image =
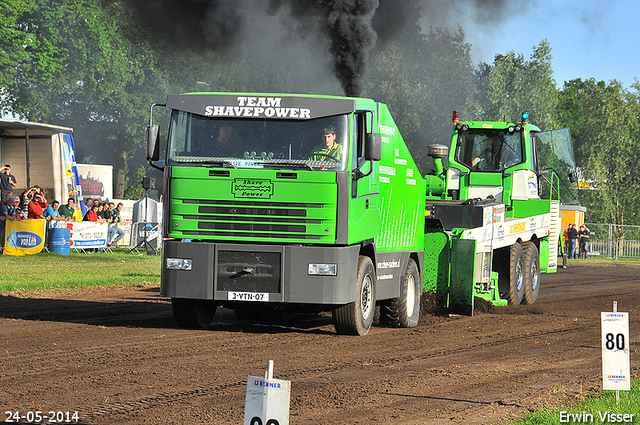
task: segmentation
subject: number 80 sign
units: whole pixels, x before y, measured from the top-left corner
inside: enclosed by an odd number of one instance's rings
[[[602,348],[603,380],[603,390],[630,390],[630,365],[629,342],[629,320],[628,313],[614,312],[601,312]]]

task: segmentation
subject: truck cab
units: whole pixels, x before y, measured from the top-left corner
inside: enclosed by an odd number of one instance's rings
[[[331,311],[337,332],[367,334],[377,308],[394,300],[394,307],[384,309],[391,320],[401,324],[416,326],[421,285],[413,285],[409,295],[402,284],[410,268],[414,282],[418,282],[422,256],[422,213],[424,209],[424,183],[386,106],[369,99],[329,96],[231,93],[193,93],[168,97],[163,106],[171,111],[167,139],[161,147],[158,126],[153,124],[153,107],[147,134],[147,159],[164,171],[164,242],[161,294],[171,298],[175,318],[180,326],[201,327],[208,325],[218,305],[234,309],[238,317],[245,318],[259,312],[290,311]],[[396,306],[411,304],[410,312]]]
[[[538,273],[553,272],[557,269],[557,240],[560,232],[559,205],[561,196],[571,191],[575,163],[568,129],[544,131],[529,122],[527,113],[523,113],[521,122],[477,121],[460,121],[458,112],[454,111],[450,150],[443,146],[430,147],[430,154],[434,159],[435,171],[427,177],[426,228],[431,229],[445,229],[460,246],[464,239],[473,245],[468,263],[473,275],[461,291],[464,295],[458,303],[466,313],[473,309],[473,297],[478,296],[499,304],[506,301],[512,304],[533,303],[539,294]],[[443,287],[442,281],[432,286]]]

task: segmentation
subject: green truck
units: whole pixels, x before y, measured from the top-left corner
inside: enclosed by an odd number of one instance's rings
[[[557,173],[548,171],[538,159],[542,150],[555,157],[563,148],[545,146],[540,140],[570,142],[566,137],[547,137],[530,123],[455,122],[450,150],[440,144],[427,148],[436,168],[432,174],[422,177],[386,105],[369,99],[312,95],[225,93],[194,93],[167,97],[166,103],[152,105],[147,135],[147,158],[154,167],[163,170],[163,247],[161,295],[171,298],[174,316],[179,326],[200,328],[210,325],[218,306],[234,309],[240,319],[259,313],[331,311],[337,333],[365,335],[377,320],[393,326],[412,327],[418,324],[422,292],[431,292],[441,306],[471,315],[476,296],[497,304],[535,301],[539,288],[539,273],[556,271],[555,241],[559,233]],[[493,134],[503,139],[502,147],[517,150],[513,164],[494,169],[484,151]],[[154,108],[162,106],[171,111],[166,143],[160,144],[159,127],[153,123]],[[547,197],[538,179],[548,181]],[[555,158],[555,167],[567,164]]]

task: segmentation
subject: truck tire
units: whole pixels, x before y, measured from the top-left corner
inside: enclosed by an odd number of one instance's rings
[[[373,263],[369,257],[365,256],[359,256],[357,271],[357,282],[358,288],[356,301],[334,309],[332,313],[333,322],[337,333],[342,334],[365,336],[371,327],[374,318],[376,305],[375,288],[376,277]]]
[[[211,323],[216,313],[217,305],[215,302],[208,300],[185,299],[177,298],[172,298],[172,307],[174,318],[179,327],[183,328],[202,329],[208,327]]]
[[[516,243],[510,246],[509,277],[509,290],[507,298],[509,305],[519,305],[523,299],[524,293],[524,282],[525,278],[524,259],[524,253],[520,243]]]
[[[522,304],[529,305],[534,303],[538,296],[540,284],[540,274],[539,253],[535,243],[528,241],[522,244],[524,255],[524,292],[522,302]]]
[[[400,297],[392,299],[383,307],[384,309],[386,323],[392,326],[408,328],[418,326],[420,307],[420,301],[422,290],[417,264],[413,259],[409,259],[400,287]]]

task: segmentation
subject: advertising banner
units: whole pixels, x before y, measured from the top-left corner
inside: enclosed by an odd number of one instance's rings
[[[157,249],[159,246],[158,240],[160,235],[159,230],[159,223],[145,223],[135,222],[132,226],[130,245],[132,247],[139,247]],[[148,246],[144,244],[145,242],[149,245]]]
[[[104,201],[112,199],[113,195],[113,166],[107,165],[77,164],[77,169],[79,173],[79,179],[83,196],[83,199],[89,198]]]
[[[69,196],[75,198],[77,204],[80,205],[80,214],[83,215],[87,212],[84,210],[82,188],[80,181],[75,155],[75,147],[73,135],[64,133],[62,138],[61,149],[64,171],[65,169],[65,179],[67,182],[67,191]],[[60,201],[64,204],[66,199],[61,197]]]
[[[6,221],[4,248],[4,255],[11,255],[16,256],[31,255],[39,253],[44,248],[45,236],[45,230],[46,220],[23,220],[19,221],[11,220]]]
[[[107,245],[108,229],[108,223],[82,222],[67,222],[61,221],[53,224],[52,227],[59,228],[70,228],[70,248],[75,249],[85,249],[102,248]]]

